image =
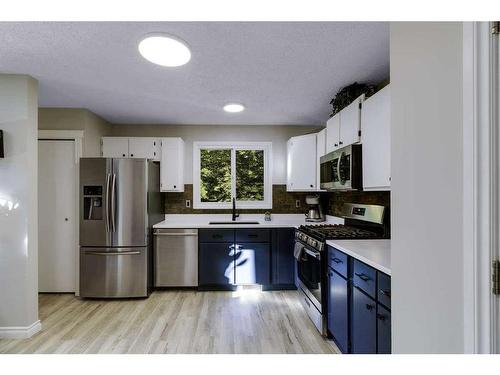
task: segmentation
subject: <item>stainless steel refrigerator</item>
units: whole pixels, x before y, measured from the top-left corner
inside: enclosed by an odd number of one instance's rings
[[[152,238],[152,225],[163,220],[163,206],[159,186],[159,164],[142,159],[82,158],[80,162],[80,297],[105,298],[148,297],[152,283],[151,270]]]

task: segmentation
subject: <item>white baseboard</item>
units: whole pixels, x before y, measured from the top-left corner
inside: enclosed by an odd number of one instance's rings
[[[0,327],[0,339],[25,339],[29,338],[41,330],[42,326],[40,320],[38,320],[29,326],[23,327]]]

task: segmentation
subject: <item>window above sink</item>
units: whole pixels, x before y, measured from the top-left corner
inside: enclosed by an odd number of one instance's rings
[[[237,209],[272,209],[272,181],[271,160],[272,142],[193,142],[193,208],[198,209],[226,209],[231,208],[232,198],[236,198]]]

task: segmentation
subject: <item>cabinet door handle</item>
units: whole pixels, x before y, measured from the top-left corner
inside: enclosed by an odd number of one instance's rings
[[[391,296],[391,292],[388,290],[379,289],[380,293],[390,298]]]
[[[336,143],[333,145],[336,147],[338,147],[338,144]]]
[[[377,319],[379,319],[381,321],[385,321],[387,319],[385,315],[379,314],[377,314]]]
[[[366,309],[370,311],[376,306],[370,304],[366,304]]]
[[[122,154],[123,157],[127,156],[125,155],[127,154]]]
[[[133,155],[135,154],[131,154],[131,157],[135,156]]]
[[[332,261],[336,263],[336,264],[343,263],[343,261],[338,258],[334,257],[330,259],[332,260]]]
[[[212,235],[212,238],[220,238],[224,237],[220,234],[216,234]]]
[[[343,142],[341,141],[340,140],[339,145],[343,145]]]
[[[365,274],[363,273],[355,273],[355,275],[359,277],[362,280],[366,282],[372,279]]]

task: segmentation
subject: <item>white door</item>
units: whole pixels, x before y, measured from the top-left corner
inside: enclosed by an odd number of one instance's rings
[[[180,138],[171,137],[173,138],[163,138],[161,141],[161,149],[162,155],[160,165],[160,190],[166,192],[184,192],[184,172],[183,174],[184,166],[184,141]]]
[[[75,146],[74,141],[64,140],[38,140],[38,213],[39,217],[38,222],[39,237],[38,258],[39,292],[75,292],[77,273],[76,257],[78,252],[77,235],[77,206],[78,202],[76,186],[77,182],[77,165],[75,159]]]
[[[391,129],[390,116],[390,88],[389,85],[366,100],[363,104],[361,115],[361,128],[362,158],[363,186],[364,190],[390,190],[390,184],[391,165],[390,154],[390,133]]]
[[[349,145],[360,141],[360,137],[359,133],[360,129],[361,113],[360,104],[363,97],[364,99],[364,94],[358,98],[352,103],[341,111],[339,147],[344,147]]]
[[[326,154],[326,135],[327,129],[323,129],[323,130],[317,133],[317,140],[316,159],[317,157],[316,164],[316,186],[317,190],[320,190],[320,157]]]
[[[287,191],[316,191],[316,134],[307,135],[292,137],[289,141],[287,151],[288,155],[287,159],[288,163],[287,168]]]
[[[495,58],[493,60],[493,69],[491,69],[493,85],[495,92],[493,106],[493,111],[495,118],[497,131],[500,126],[500,34],[492,35],[493,40],[492,47]],[[495,320],[496,337],[495,348],[495,353],[500,355],[500,294],[494,297],[494,304]],[[497,245],[494,256],[495,260],[500,260],[500,249]],[[497,215],[500,211],[500,200],[497,195],[496,201],[498,202],[497,211]],[[500,157],[497,161],[497,168],[500,168]],[[496,241],[500,242],[498,237]],[[496,193],[500,195],[500,191]],[[500,28],[500,25],[496,26]],[[498,143],[500,143],[499,139]]]
[[[333,151],[339,148],[340,126],[341,117],[341,113],[337,113],[336,115],[331,118],[327,121],[326,144],[326,152],[328,153]]]
[[[112,158],[122,158],[129,157],[129,142],[128,138],[124,137],[103,137],[101,141],[102,143],[102,156]]]
[[[128,147],[129,157],[134,158],[156,159],[156,146],[157,140],[152,138],[140,137],[136,137],[134,138],[129,138],[128,143]]]

